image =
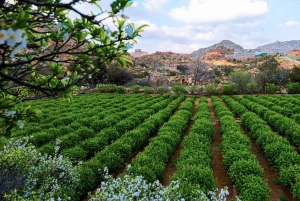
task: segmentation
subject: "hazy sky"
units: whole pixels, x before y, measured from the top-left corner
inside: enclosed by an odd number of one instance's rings
[[[171,51],[179,53],[190,53],[203,47],[207,47],[223,40],[229,40],[240,45],[245,48],[255,48],[261,45],[277,41],[300,40],[300,0],[134,0],[133,5],[124,11],[129,20],[137,25],[145,23],[149,25],[141,35],[134,49],[141,49],[150,53],[157,51]],[[104,9],[108,9],[112,0],[103,0],[99,2]],[[91,9],[89,6],[79,5],[87,11]]]

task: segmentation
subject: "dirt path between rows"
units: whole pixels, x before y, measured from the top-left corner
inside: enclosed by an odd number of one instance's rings
[[[216,182],[216,186],[219,190],[225,187],[226,186],[228,187],[229,195],[227,198],[229,200],[233,200],[237,196],[237,192],[231,181],[230,177],[227,174],[227,170],[222,161],[223,161],[222,156],[222,152],[220,147],[221,143],[221,133],[220,126],[221,126],[216,114],[214,107],[213,107],[211,98],[208,98],[208,102],[210,110],[210,113],[213,121],[215,132],[212,142],[212,163],[213,175]]]
[[[171,177],[173,176],[176,171],[176,168],[174,163],[179,156],[182,149],[182,140],[178,145],[175,153],[168,161],[166,165],[166,167],[162,183],[165,187],[169,185],[171,181]],[[184,136],[187,136],[189,133],[190,129],[194,122],[191,119],[188,124],[188,126],[184,133]],[[192,113],[192,118],[194,117],[196,113],[196,109],[198,105],[199,99],[200,98],[197,98],[194,104],[194,107]]]

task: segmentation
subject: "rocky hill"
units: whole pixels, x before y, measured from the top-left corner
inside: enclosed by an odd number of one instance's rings
[[[295,49],[291,51],[287,54],[298,56],[300,56],[300,49]]]
[[[203,60],[211,60],[224,59],[225,57],[225,55],[229,54],[233,54],[234,52],[234,50],[229,48],[227,48],[223,46],[220,46],[215,49],[208,52],[207,52],[203,58]]]
[[[136,51],[130,54],[132,57],[139,57],[147,55],[148,53],[144,51]]]
[[[156,52],[152,54],[142,55],[144,56],[135,57],[131,56],[130,59],[135,63],[133,64],[137,67],[150,67],[150,68],[163,66],[168,65],[186,65],[190,64],[191,61],[192,63],[191,56],[188,54],[174,53],[170,51],[166,52],[164,52],[156,51]]]
[[[232,50],[236,52],[243,52],[244,50],[244,48],[239,45],[236,44],[229,40],[224,40],[219,43],[218,43],[206,48],[201,48],[198,50],[191,53],[191,56],[194,58],[200,58],[204,57],[207,53],[218,48],[219,47],[223,46],[224,47]]]
[[[289,41],[286,41],[282,42],[278,41],[261,46],[257,47],[258,50],[259,48],[261,52],[265,52],[269,54],[274,54],[278,52],[279,53],[286,54],[295,49],[300,49],[300,40],[293,40]]]

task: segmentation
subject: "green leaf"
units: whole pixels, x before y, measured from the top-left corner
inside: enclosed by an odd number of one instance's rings
[[[118,26],[118,28],[120,31],[123,27],[125,23],[125,20],[119,19],[117,18]]]
[[[127,2],[127,3],[124,8],[130,7],[133,3],[133,1],[131,2]]]

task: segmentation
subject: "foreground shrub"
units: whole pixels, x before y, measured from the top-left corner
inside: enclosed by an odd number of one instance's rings
[[[57,145],[55,148],[55,157],[41,155],[33,146],[27,146],[27,142],[23,140],[19,140],[4,147],[4,150],[0,152],[0,201],[4,195],[7,200],[70,200],[76,198],[76,192],[74,190],[78,183],[79,179],[76,169],[69,160],[58,154],[59,149]]]
[[[218,196],[215,190],[214,192],[211,191],[206,194],[199,190],[194,192],[195,196],[186,198],[182,197],[179,190],[181,185],[180,181],[173,181],[166,187],[162,186],[162,185],[158,180],[152,183],[148,183],[142,176],[134,176],[131,174],[127,174],[121,177],[123,178],[118,177],[114,179],[108,174],[108,170],[104,168],[104,177],[107,181],[101,183],[101,189],[99,188],[95,193],[95,195],[91,196],[90,201],[109,201],[107,200],[114,201],[125,200],[123,201],[136,200],[150,201],[159,200],[167,200],[178,201],[191,200],[204,201],[211,200],[226,201],[226,195],[230,195],[229,194],[226,188],[221,190]]]

